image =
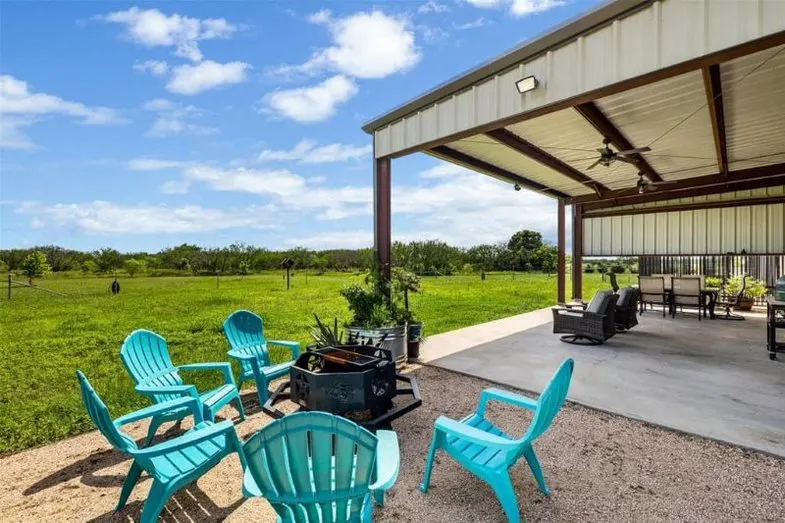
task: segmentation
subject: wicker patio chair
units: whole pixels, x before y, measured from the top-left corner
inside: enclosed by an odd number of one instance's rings
[[[666,313],[666,308],[670,305],[669,300],[669,296],[665,286],[665,280],[663,276],[639,276],[640,304],[641,306],[640,311],[641,315],[645,310],[647,304],[655,304],[662,305],[663,309],[662,314],[664,318]]]
[[[618,299],[616,303],[614,314],[614,320],[617,328],[617,332],[625,332],[638,324],[637,314],[638,310],[639,290],[633,287],[626,287],[617,291]]]
[[[612,290],[604,290],[598,292],[584,310],[577,308],[553,308],[553,332],[566,334],[559,339],[564,342],[574,344],[587,344],[594,345],[601,344],[616,334],[616,327],[614,319],[615,307],[618,297]]]
[[[698,308],[698,319],[701,320],[703,309],[703,300],[701,296],[700,279],[696,277],[675,277],[672,281],[672,297],[671,316],[675,317],[677,308],[681,309],[685,306]]]

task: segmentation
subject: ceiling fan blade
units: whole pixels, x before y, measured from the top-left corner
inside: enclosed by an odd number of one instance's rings
[[[588,167],[587,166],[586,170],[590,170],[597,166],[597,165],[601,163],[602,159],[598,159]]]
[[[636,148],[628,150],[622,151],[620,151],[616,154],[623,155],[629,155],[652,151],[650,147],[643,147],[641,148]]]
[[[627,158],[622,156],[618,156],[617,155],[616,160],[627,163],[632,164],[638,163],[636,159]]]
[[[605,154],[606,153],[606,149],[604,148],[598,148],[595,150],[601,153],[601,154]]]

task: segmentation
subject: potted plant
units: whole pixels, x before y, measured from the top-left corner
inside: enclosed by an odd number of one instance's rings
[[[407,325],[407,354],[408,358],[415,359],[419,357],[419,348],[420,344],[423,339],[423,324],[411,311],[409,305],[409,293],[419,293],[421,289],[420,284],[420,279],[416,274],[401,268],[395,268],[393,272],[393,282],[396,292],[403,295],[404,303],[404,309],[402,313]]]
[[[751,310],[755,302],[755,300],[761,298],[767,294],[768,290],[764,282],[756,279],[748,278],[744,291],[739,303],[735,308],[736,310],[747,311]],[[731,278],[726,286],[726,293],[730,296],[735,296],[740,292],[743,284],[743,280],[740,276]]]
[[[383,340],[382,346],[392,352],[393,358],[397,361],[402,361],[406,356],[406,316],[399,304],[400,298],[394,294],[394,286],[382,279],[378,268],[374,267],[367,275],[364,284],[353,284],[341,290],[342,296],[347,300],[352,316],[348,329],[350,335],[370,339],[375,343]]]

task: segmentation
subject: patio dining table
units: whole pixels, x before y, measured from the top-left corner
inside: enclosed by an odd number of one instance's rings
[[[715,312],[716,304],[719,296],[720,288],[706,288],[700,290],[700,295],[703,308],[703,317],[706,318],[708,313],[709,319],[716,319]],[[670,311],[672,313],[675,306],[673,299],[673,292],[671,287],[666,287],[665,290],[669,297],[670,307],[669,313]]]

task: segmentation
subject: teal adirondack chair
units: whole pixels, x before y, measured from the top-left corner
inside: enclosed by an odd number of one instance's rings
[[[141,519],[142,523],[154,523],[169,499],[176,491],[198,479],[230,453],[237,452],[244,470],[247,464],[231,420],[215,424],[203,421],[201,404],[195,397],[183,397],[166,401],[129,414],[112,421],[108,409],[82,372],[77,370],[84,404],[92,420],[113,447],[120,451],[133,457],[133,461],[123,486],[116,510],[123,509],[143,469],[154,479],[143,509]],[[186,415],[193,415],[195,427],[182,435],[159,444],[140,449],[132,438],[120,430],[123,425],[179,409],[186,411]]]
[[[198,399],[203,407],[204,418],[212,422],[216,413],[223,407],[235,400],[241,420],[245,419],[243,405],[232,373],[231,364],[227,362],[211,363],[199,363],[174,366],[170,357],[167,343],[165,339],[152,331],[140,329],[133,332],[127,337],[121,348],[120,355],[124,365],[136,384],[136,391],[147,396],[157,403],[183,397],[193,397]],[[224,384],[217,388],[201,393],[192,385],[186,385],[179,374],[180,370],[221,370],[224,375]],[[165,422],[182,419],[183,408],[161,412],[152,418],[148,434],[148,443],[152,440],[158,427]]]
[[[422,492],[428,491],[436,450],[442,449],[468,470],[489,484],[496,494],[509,521],[514,522],[520,521],[518,503],[508,471],[522,455],[527,461],[541,491],[546,495],[550,495],[536,454],[532,446],[533,442],[547,430],[560,410],[567,396],[574,365],[573,359],[568,358],[561,365],[537,400],[493,388],[485,389],[481,394],[477,411],[459,422],[442,416],[436,420],[434,433],[421,487]],[[519,439],[512,438],[485,418],[486,406],[491,399],[533,411],[534,415],[526,433]]]
[[[371,493],[379,505],[383,504],[384,492],[390,489],[397,480],[399,468],[399,452],[397,436],[394,432],[379,430],[375,435],[347,419],[322,412],[303,412],[289,415],[266,426],[247,440],[244,445],[247,462],[243,490],[247,497],[264,497],[269,501],[279,516],[278,521],[286,523],[371,522],[373,505]]]
[[[267,401],[269,394],[268,388],[270,382],[289,373],[289,369],[300,353],[300,343],[292,341],[267,340],[264,335],[264,326],[262,318],[248,310],[239,310],[232,313],[224,322],[224,332],[231,348],[226,354],[238,361],[241,367],[241,373],[238,388],[247,380],[255,381],[260,405]],[[269,357],[268,345],[282,346],[290,350],[292,355],[291,361],[273,365]]]

